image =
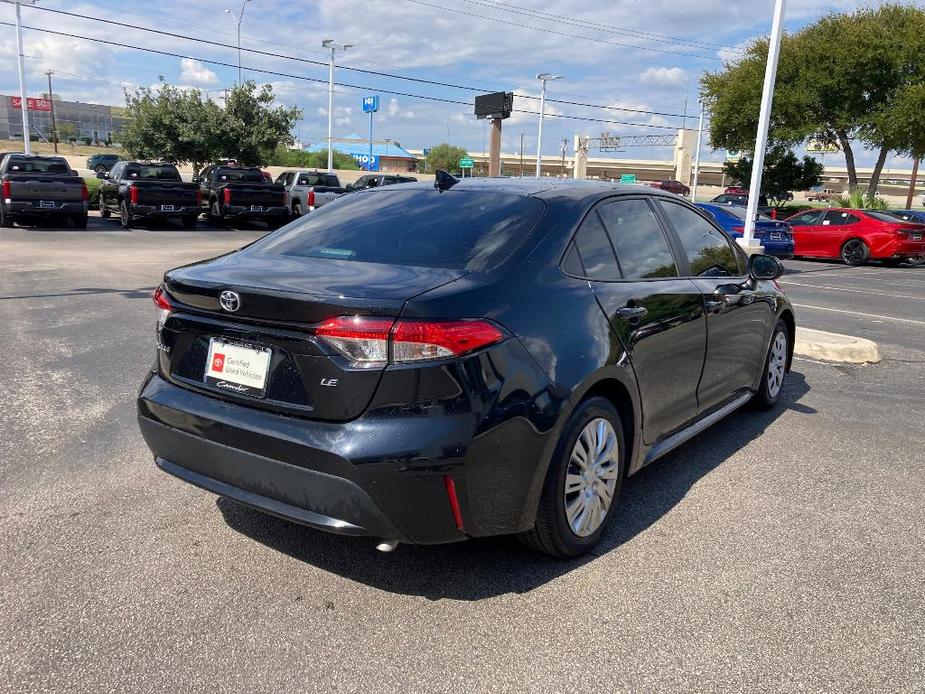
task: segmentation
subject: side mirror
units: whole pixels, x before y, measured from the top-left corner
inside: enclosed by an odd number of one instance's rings
[[[96,174],[96,178],[99,179],[108,179],[111,175],[107,172],[97,172]]]
[[[766,255],[756,254],[749,256],[747,267],[748,273],[751,278],[757,280],[774,280],[780,277],[784,271],[784,265],[778,258]]]
[[[80,176],[80,174],[78,171],[74,170],[72,170],[71,173],[72,176]]]
[[[201,181],[200,177],[197,175],[193,175],[190,182],[199,184]]]

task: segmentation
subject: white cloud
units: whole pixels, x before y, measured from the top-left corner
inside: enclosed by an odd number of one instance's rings
[[[650,67],[640,75],[639,80],[642,84],[646,84],[661,87],[681,87],[686,85],[688,81],[688,73],[683,69],[679,67]]]
[[[184,57],[181,61],[181,68],[180,79],[185,82],[200,86],[210,86],[218,83],[218,78],[215,72],[208,68],[201,62],[197,60]]]
[[[388,116],[406,119],[413,119],[417,117],[413,110],[402,108],[399,103],[398,99],[393,97],[388,101],[387,112]]]

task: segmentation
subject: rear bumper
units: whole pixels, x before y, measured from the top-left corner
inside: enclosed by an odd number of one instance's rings
[[[876,254],[872,254],[872,257],[889,259],[890,258],[909,258],[921,256],[925,256],[925,241],[900,240],[896,240],[879,250]]]
[[[266,207],[262,210],[253,210],[248,207],[231,206],[222,206],[222,217],[225,219],[252,219],[279,218],[288,217],[290,214],[288,209],[282,206],[270,207]]]
[[[173,210],[162,210],[161,206],[149,205],[136,205],[131,206],[130,213],[133,219],[144,219],[167,218],[189,216],[199,216],[201,212],[200,206],[193,205],[177,207]]]
[[[32,201],[23,202],[14,200],[12,203],[6,205],[6,213],[13,218],[21,217],[56,216],[84,214],[88,211],[88,204],[85,202],[65,202],[53,208],[43,208],[34,206]]]

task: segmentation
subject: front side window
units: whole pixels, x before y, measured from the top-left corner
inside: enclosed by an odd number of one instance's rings
[[[604,204],[597,208],[614,247],[623,278],[628,280],[678,277],[677,266],[661,227],[648,203],[643,199],[628,199]]]
[[[830,210],[825,213],[824,219],[822,223],[829,226],[839,226],[851,224],[860,221],[858,217],[850,213],[836,210]]]
[[[790,220],[788,220],[791,225],[796,226],[806,226],[818,224],[822,213],[817,211],[818,212],[807,212],[799,215]]]
[[[743,275],[743,270],[728,238],[699,214],[682,205],[664,201],[659,201],[662,210],[678,236],[689,263],[691,276],[702,277],[733,277]]]

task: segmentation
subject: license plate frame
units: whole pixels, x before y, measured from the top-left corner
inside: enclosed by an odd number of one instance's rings
[[[171,204],[161,204],[160,208],[162,212],[171,212],[175,211],[175,205]]]
[[[253,205],[253,203],[250,207],[250,211],[253,212],[263,212],[264,210],[264,206],[262,205]]]
[[[56,201],[39,200],[39,209],[53,209],[57,207]]]
[[[267,347],[220,337],[211,337],[203,377],[205,384],[218,390],[238,395],[244,395],[256,398],[264,398],[266,394],[269,370],[274,350]]]
[[[913,241],[922,241],[923,239],[923,233],[921,232],[913,232],[911,236]]]

